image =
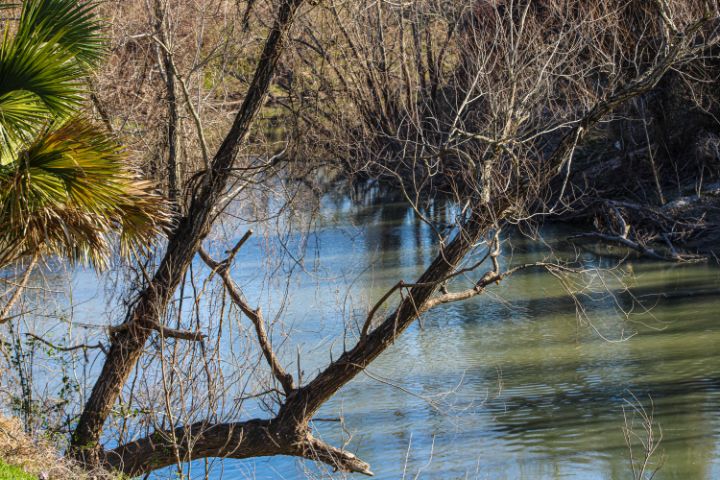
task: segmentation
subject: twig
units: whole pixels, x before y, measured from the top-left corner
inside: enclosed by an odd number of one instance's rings
[[[36,252],[32,257],[30,262],[12,296],[0,311],[0,325],[5,323],[15,317],[7,315],[19,298],[22,292],[25,288],[29,280],[31,274],[39,259],[39,252]]]
[[[105,354],[107,354],[106,348],[103,344],[99,342],[96,344],[81,344],[70,346],[60,346],[56,345],[45,339],[35,334],[29,332],[24,334],[58,351],[67,352],[78,350],[99,349]]]
[[[221,262],[214,261],[202,247],[199,251],[199,255],[208,266],[222,278],[225,288],[231,299],[251,321],[254,325],[261,349],[271,369],[273,375],[282,386],[288,396],[295,388],[293,376],[285,371],[273,350],[265,328],[263,315],[260,308],[255,309],[251,308],[244,298],[242,292],[230,275],[228,269],[230,264],[240,248],[253,232],[248,231],[233,249],[229,251],[229,256]]]
[[[144,328],[156,331],[165,337],[200,342],[204,340],[207,336],[201,333],[187,330],[175,329],[161,325],[155,322],[144,322],[141,327]],[[109,334],[112,335],[128,329],[132,323],[124,323],[117,326],[109,326],[108,329]]]

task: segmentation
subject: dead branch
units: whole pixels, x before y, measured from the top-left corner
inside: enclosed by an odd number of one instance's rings
[[[203,261],[221,277],[226,290],[232,300],[251,321],[255,328],[259,344],[264,356],[270,367],[273,375],[283,387],[286,395],[290,395],[295,389],[294,379],[291,374],[287,373],[282,366],[273,350],[265,328],[265,322],[260,308],[252,309],[246,301],[242,292],[229,273],[229,267],[232,259],[242,245],[249,237],[251,232],[248,232],[230,252],[230,256],[220,262],[213,260],[205,250],[201,248],[199,254]]]
[[[207,337],[204,334],[197,332],[172,328],[161,325],[156,322],[148,322],[142,326],[145,328],[154,331],[167,338],[173,338],[183,340],[196,341],[201,342]],[[128,330],[129,325],[125,323],[117,326],[108,326],[108,333],[111,337]]]
[[[28,332],[25,335],[50,347],[55,350],[65,352],[69,352],[79,350],[98,349],[106,354],[107,352],[106,346],[99,342],[95,344],[80,344],[69,346],[60,346],[53,343],[42,337],[32,333]]]
[[[703,262],[708,260],[707,256],[688,254],[680,254],[672,248],[669,254],[664,254],[639,242],[632,240],[626,236],[618,235],[614,235],[597,232],[589,232],[571,236],[568,240],[581,239],[586,238],[600,240],[605,242],[619,244],[637,252],[644,256],[657,260],[679,262]]]

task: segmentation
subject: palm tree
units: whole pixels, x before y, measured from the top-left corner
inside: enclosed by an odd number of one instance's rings
[[[109,133],[95,127],[82,113],[89,76],[103,59],[106,48],[94,1],[60,0],[25,0],[21,7],[4,4],[0,8],[6,12],[19,14],[16,20],[4,22],[0,47],[0,268],[23,258],[58,254],[70,260],[90,263],[101,269],[107,264],[115,238],[119,237],[122,254],[146,247],[158,236],[167,218],[161,197],[155,193],[152,183],[142,180],[129,165],[119,146]]]

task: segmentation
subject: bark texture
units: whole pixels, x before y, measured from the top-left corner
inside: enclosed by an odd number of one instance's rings
[[[177,462],[176,451],[183,458],[219,457],[241,459],[262,456],[287,455],[319,461],[332,466],[338,470],[372,475],[368,464],[359,459],[351,453],[333,447],[312,436],[306,428],[296,429],[288,429],[275,420],[264,420],[254,419],[243,422],[214,424],[198,423],[178,428],[173,432],[158,432],[152,436],[135,441],[105,453],[105,464],[128,475],[135,476],[160,468],[173,465]],[[173,434],[177,441],[176,445],[172,443]]]
[[[302,0],[286,0],[281,5],[274,25],[268,36],[254,76],[246,96],[229,132],[214,158],[210,168],[204,175],[185,215],[180,218],[176,228],[170,236],[166,252],[157,271],[147,287],[139,296],[137,302],[125,321],[127,327],[114,334],[111,339],[111,347],[99,377],[85,406],[71,440],[71,450],[80,458],[90,461],[99,454],[98,444],[104,423],[130,374],[134,368],[152,331],[152,325],[159,323],[180,282],[209,230],[212,212],[225,188],[234,159],[247,136],[252,123],[266,96],[278,59],[282,52],[286,38],[297,8],[302,4]]]

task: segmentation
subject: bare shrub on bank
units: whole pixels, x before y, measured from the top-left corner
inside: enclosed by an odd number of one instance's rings
[[[313,68],[280,84],[287,92],[289,114],[299,135],[316,134],[317,140],[308,144],[309,154],[339,156],[352,170],[402,188],[411,196],[445,195],[462,202],[467,192],[482,184],[486,202],[500,185],[512,185],[511,176],[545,187],[530,193],[528,205],[515,205],[521,218],[523,208],[562,218],[594,218],[605,238],[653,257],[680,261],[696,259],[676,252],[674,244],[685,244],[708,225],[700,219],[682,221],[674,211],[659,212],[671,190],[684,191],[718,180],[717,169],[707,168],[709,155],[690,162],[674,143],[706,142],[706,137],[688,138],[688,129],[716,129],[718,69],[712,53],[716,25],[707,24],[694,34],[696,45],[709,47],[683,52],[655,85],[613,107],[613,114],[584,126],[562,173],[551,182],[545,182],[548,172],[542,168],[565,134],[576,126],[590,110],[657,63],[683,29],[691,27],[703,10],[717,7],[700,1],[666,2],[479,1],[474,3],[425,1],[399,5],[382,2],[329,2],[305,22],[295,55],[288,57],[287,71]],[[630,231],[620,233],[605,226],[604,217],[614,214],[608,200],[621,200],[629,191],[636,208],[621,209]],[[661,243],[661,251],[645,246],[653,241]]]

